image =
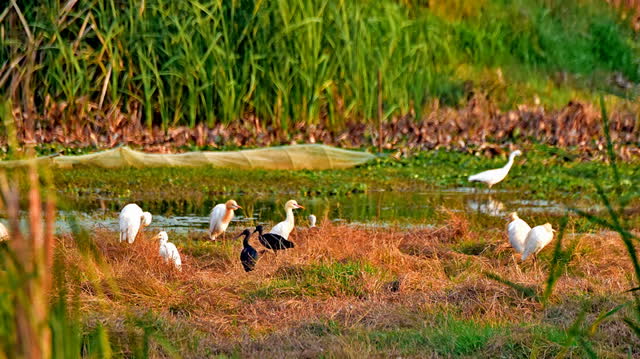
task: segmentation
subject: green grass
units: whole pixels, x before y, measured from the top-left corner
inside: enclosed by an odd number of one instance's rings
[[[371,343],[381,352],[390,351],[403,355],[415,355],[431,351],[441,355],[450,355],[455,356],[470,355],[480,352],[492,336],[506,335],[506,328],[495,327],[472,321],[458,320],[443,316],[435,319],[435,325],[419,329],[414,328],[408,329],[384,330],[371,331],[366,334]]]
[[[268,283],[256,289],[250,291],[245,295],[248,300],[296,297],[334,297],[351,296],[360,297],[367,294],[366,283],[368,277],[382,277],[378,269],[367,263],[353,262],[335,262],[333,263],[323,263],[300,266],[294,265],[280,269]]]
[[[542,357],[553,357],[559,353],[567,336],[565,332],[555,327],[539,323],[534,324],[530,323],[491,323],[487,321],[462,319],[446,314],[418,314],[418,322],[408,327],[390,328],[379,328],[360,325],[353,327],[345,327],[334,321],[311,323],[306,328],[320,341],[327,337],[331,340],[340,342],[347,347],[359,348],[361,354],[395,356],[419,357],[436,355],[440,357],[519,358],[528,358],[537,354]],[[340,358],[342,352],[330,353]],[[582,354],[578,350],[575,354]]]
[[[473,93],[484,93],[505,109],[538,96],[544,104],[557,107],[574,97],[593,101],[600,93],[632,98],[634,93],[618,90],[606,80],[616,71],[632,81],[638,81],[638,46],[629,27],[604,2],[597,0],[578,1],[488,0],[475,3],[449,1],[428,7],[421,2],[393,1],[329,1],[325,0],[231,1],[198,1],[174,2],[165,0],[78,2],[66,13],[60,1],[20,2],[38,51],[33,63],[26,57],[17,66],[34,73],[30,81],[22,77],[13,104],[25,107],[24,99],[32,95],[39,113],[44,113],[45,97],[68,104],[67,114],[81,114],[86,100],[101,105],[104,112],[114,106],[129,114],[133,104],[139,105],[142,124],[164,126],[227,123],[253,112],[265,123],[286,131],[295,120],[313,124],[323,120],[336,129],[349,120],[375,119],[377,102],[377,71],[382,72],[385,113],[407,113],[413,107],[419,116],[436,97],[441,104],[459,106]],[[0,64],[25,52],[29,45],[22,25],[12,9],[8,16],[16,20],[2,24],[6,36],[0,39]],[[555,81],[558,72],[568,72],[567,81]],[[61,122],[74,121],[73,116],[62,116]]]

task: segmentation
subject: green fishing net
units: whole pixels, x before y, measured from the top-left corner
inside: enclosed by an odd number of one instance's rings
[[[263,169],[278,169],[291,170],[308,169],[315,170],[349,168],[367,162],[376,156],[366,152],[346,150],[325,145],[313,144],[306,144],[234,151],[209,151],[191,152],[176,154],[153,154],[133,150],[127,147],[122,147],[85,155],[69,156],[41,157],[34,160],[41,164],[48,164],[61,168],[72,168],[78,166],[92,166],[106,168],[135,167],[139,168],[150,167],[186,167],[209,166],[226,168]],[[18,167],[29,163],[23,159],[16,161],[0,161],[0,167]]]

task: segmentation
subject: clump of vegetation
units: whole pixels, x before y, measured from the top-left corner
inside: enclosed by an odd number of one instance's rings
[[[468,175],[484,170],[503,166],[506,160],[507,151],[503,150],[498,154],[482,156],[454,151],[439,150],[412,154],[398,160],[390,156],[378,159],[357,168],[344,170],[308,171],[283,171],[247,170],[215,168],[125,168],[106,171],[96,168],[56,169],[54,178],[56,187],[73,200],[87,200],[104,197],[129,198],[140,200],[164,199],[178,201],[188,200],[185,205],[194,207],[187,209],[196,213],[203,208],[212,208],[205,201],[209,198],[229,194],[279,194],[298,188],[301,196],[342,195],[370,191],[422,191],[426,189],[462,187],[470,186],[467,180]],[[569,161],[562,158],[569,156],[578,160],[581,152],[577,150],[554,153],[549,146],[523,146],[524,155],[518,160],[507,181],[500,184],[500,189],[524,191],[539,199],[574,197],[596,199],[590,179],[602,177],[608,172],[607,165],[601,161]],[[640,165],[634,160],[618,164],[622,187],[628,188],[640,174]]]
[[[261,298],[307,297],[330,297],[353,296],[360,297],[375,289],[370,286],[371,277],[376,275],[376,268],[370,265],[356,262],[336,263],[284,267],[279,269],[265,287],[259,288],[247,294],[248,299]]]
[[[106,123],[105,139],[93,138],[92,142],[119,142],[111,134],[126,126],[123,136],[158,124],[163,130],[180,125],[229,123],[250,114],[251,122],[288,132],[300,121],[304,126],[325,123],[329,131],[339,130],[349,122],[377,118],[378,70],[381,74],[385,114],[425,113],[434,102],[457,107],[478,93],[509,109],[537,98],[544,104],[563,105],[575,97],[592,100],[599,92],[630,96],[638,79],[638,48],[631,31],[603,1],[481,1],[474,5],[453,1],[431,6],[416,1],[360,1],[338,2],[312,0],[298,1],[202,1],[197,4],[159,0],[141,2],[100,0],[94,3],[76,2],[11,2],[2,10],[4,37],[0,38],[1,80],[2,95],[11,98],[28,137],[33,137],[37,128],[62,128],[63,138],[71,131],[90,131],[88,124]]]
[[[160,258],[154,234],[145,229],[134,244],[119,243],[117,233],[99,228],[89,232],[72,225],[75,231],[51,239],[53,266],[53,297],[41,296],[52,335],[52,341],[37,333],[32,334],[58,353],[93,355],[119,354],[131,356],[177,356],[198,357],[216,355],[268,356],[341,355],[352,353],[419,355],[435,352],[443,356],[494,357],[498,352],[527,357],[543,349],[553,355],[569,351],[581,356],[587,350],[573,345],[573,339],[586,336],[585,323],[602,329],[597,336],[589,334],[590,350],[604,356],[634,348],[633,330],[618,325],[618,315],[629,315],[622,292],[627,286],[631,263],[617,261],[626,249],[612,233],[578,234],[566,249],[564,240],[556,245],[571,254],[558,260],[552,248],[540,254],[537,264],[515,263],[503,232],[489,229],[474,230],[464,217],[454,212],[441,212],[446,221],[443,226],[413,230],[367,226],[337,225],[325,221],[315,230],[299,228],[291,235],[297,247],[275,255],[264,251],[255,272],[244,273],[238,258],[242,246],[230,230],[229,239],[216,242],[202,241],[197,233],[182,235],[170,233],[171,241],[181,249],[184,269],[180,272]],[[555,268],[564,268],[555,283],[555,290],[546,295],[548,306],[541,308],[535,295],[524,295],[521,289],[507,287],[486,278],[482,273],[491,272],[500,277],[513,279],[538,294],[540,281]],[[5,292],[4,327],[11,328],[11,312],[19,288]],[[601,319],[566,326],[575,315],[577,301],[584,307],[582,317],[589,318],[608,311]],[[3,352],[16,353],[16,337],[4,336]],[[11,289],[17,274],[8,270],[2,277]],[[1,257],[11,270],[11,251],[4,251]],[[9,241],[9,249],[21,242],[14,238]],[[516,333],[505,341],[505,332]],[[469,250],[483,245],[487,250]],[[253,245],[261,248],[254,236]],[[281,345],[270,345],[276,339]]]

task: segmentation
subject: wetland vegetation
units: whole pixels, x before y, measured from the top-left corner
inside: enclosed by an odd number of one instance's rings
[[[640,228],[640,152],[638,6],[629,1],[573,0],[482,0],[476,1],[170,0],[12,1],[0,7],[0,160],[17,159],[32,155],[81,154],[125,144],[151,152],[235,149],[293,143],[323,143],[384,153],[372,162],[347,170],[275,171],[220,168],[24,168],[0,172],[0,222],[8,224],[12,239],[0,243],[0,357],[176,358],[305,357],[332,358],[390,357],[625,358],[640,357],[640,267],[636,252]],[[291,237],[297,246],[276,256],[264,251],[255,271],[246,274],[238,261],[242,243],[233,239],[242,229],[263,223],[269,226],[283,217],[282,204],[292,197],[309,208],[296,214],[297,226]],[[508,245],[502,215],[517,209],[532,226],[548,222],[558,231],[552,243],[532,261],[521,262]],[[127,202],[137,202],[154,213],[154,220],[131,246],[117,242],[117,212]],[[203,235],[211,205],[233,197],[244,206],[223,241],[204,241]],[[507,179],[488,192],[484,186],[467,184],[468,175],[504,165],[509,150],[523,150]],[[166,229],[182,255],[183,271],[161,263],[156,232]],[[312,212],[319,216],[320,228],[308,229],[305,217]]]
[[[303,196],[325,195],[343,195],[373,191],[416,192],[438,189],[449,189],[472,186],[467,181],[468,176],[479,171],[503,166],[507,162],[504,154],[490,158],[483,156],[453,151],[441,151],[421,152],[407,158],[396,159],[389,154],[356,168],[341,170],[307,171],[288,171],[246,170],[223,168],[131,168],[107,170],[89,167],[70,170],[60,169],[54,171],[54,182],[63,195],[74,197],[117,197],[129,200],[145,200],[160,196],[165,199],[194,199],[239,194],[256,194],[261,193]],[[499,190],[525,192],[533,199],[583,198],[596,199],[592,181],[606,176],[610,170],[605,161],[580,161],[580,152],[545,146],[531,146],[517,161],[507,180],[495,188]],[[640,167],[637,161],[618,163],[623,188],[630,189],[640,175]],[[479,190],[484,190],[486,186],[474,185]]]
[[[153,223],[131,247],[118,244],[115,230],[89,226],[56,235],[57,298],[69,298],[62,307],[71,314],[52,313],[52,317],[72,323],[77,344],[85,353],[102,353],[102,344],[113,356],[204,357],[315,357],[411,356],[476,357],[587,356],[622,357],[637,355],[640,348],[631,328],[622,321],[635,315],[628,295],[633,267],[622,241],[611,227],[576,216],[564,217],[565,212],[526,217],[532,221],[549,221],[562,231],[559,247],[545,249],[535,262],[519,262],[504,239],[504,221],[491,215],[474,216],[470,210],[452,211],[444,201],[431,218],[414,219],[410,227],[391,225],[381,227],[371,223],[345,224],[322,218],[319,231],[305,228],[307,211],[297,214],[299,226],[292,236],[297,248],[277,256],[264,252],[255,272],[244,273],[237,258],[242,244],[231,236],[256,223],[254,218],[234,223],[228,239],[215,242],[203,241],[202,230],[168,231],[172,242],[180,248],[183,264],[181,273],[159,263]],[[42,178],[52,178],[63,207],[76,205],[84,197],[104,198],[115,197],[123,203],[164,197],[188,201],[203,197],[258,196],[263,192],[279,197],[313,200],[320,196],[357,200],[358,193],[381,190],[398,193],[393,207],[418,207],[408,199],[411,191],[454,189],[466,184],[466,174],[503,165],[504,156],[492,158],[438,150],[404,159],[382,158],[355,169],[317,172],[255,171],[203,168],[182,168],[99,170],[94,168],[60,169]],[[531,147],[519,161],[508,179],[495,187],[496,195],[516,196],[535,189],[534,198],[589,197],[587,204],[598,203],[595,182],[610,183],[602,190],[608,193],[635,191],[638,166],[633,162],[618,163],[621,187],[604,179],[611,178],[611,167],[602,161],[575,161],[577,154],[546,147]],[[622,211],[626,228],[638,230],[637,215]],[[107,216],[115,216],[119,208],[107,208]],[[553,286],[548,286],[549,273],[556,273]],[[275,204],[269,210],[282,213]]]

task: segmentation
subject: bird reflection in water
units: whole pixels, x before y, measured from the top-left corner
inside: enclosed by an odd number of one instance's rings
[[[468,209],[488,215],[493,216],[502,216],[505,210],[505,206],[503,202],[495,199],[490,195],[487,199],[480,199],[476,198],[467,200],[467,205]]]

